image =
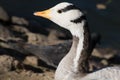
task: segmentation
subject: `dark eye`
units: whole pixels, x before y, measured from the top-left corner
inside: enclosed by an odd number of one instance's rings
[[[62,10],[59,10],[56,12],[61,13],[62,13]]]

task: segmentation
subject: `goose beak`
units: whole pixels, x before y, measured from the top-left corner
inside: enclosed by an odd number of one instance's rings
[[[51,10],[49,9],[47,10],[35,12],[34,13],[35,16],[39,16],[45,18],[50,19],[50,14]]]

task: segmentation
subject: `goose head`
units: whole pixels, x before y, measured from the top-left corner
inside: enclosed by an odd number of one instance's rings
[[[77,25],[79,25],[83,26],[84,23],[83,20],[85,18],[83,14],[80,10],[80,9],[76,7],[76,6],[71,3],[65,2],[61,2],[63,3],[60,3],[51,8],[48,9],[43,11],[38,11],[33,14],[36,16],[38,16],[46,18],[52,21],[62,27],[70,31],[72,32],[70,33],[74,33],[80,26]],[[76,29],[75,27],[76,25]]]
[[[84,67],[80,64],[85,64],[85,65],[87,64],[85,60],[87,60],[89,55],[87,57],[86,54],[87,56],[87,51],[89,51],[89,33],[88,26],[86,24],[86,20],[85,16],[81,11],[81,10],[71,3],[65,2],[61,2],[63,3],[60,3],[51,8],[47,9],[47,10],[35,12],[34,15],[37,16],[43,17],[48,19],[59,25],[59,26],[64,28],[68,30],[72,33],[73,37],[73,44],[69,53],[67,55],[69,56],[67,56],[62,60],[60,65],[59,66],[56,71],[56,75],[59,75],[59,69],[61,69],[61,65],[63,69],[64,68],[64,72],[62,73],[61,71],[60,74],[61,75],[65,75],[63,74],[65,71],[65,73],[69,71],[73,72],[74,73],[79,72],[77,71],[81,71],[85,72],[87,68],[83,69]],[[67,65],[71,67],[67,69],[65,68],[67,67],[62,66],[65,64],[66,66],[67,62],[71,64],[70,66],[69,64]],[[61,79],[61,76],[60,77],[56,76],[56,80],[62,80],[64,79]],[[68,55],[72,55],[71,54],[75,56],[70,56]],[[81,57],[85,57],[81,59],[80,59]],[[67,61],[63,61],[66,60],[67,60]],[[83,54],[84,52],[84,56]]]

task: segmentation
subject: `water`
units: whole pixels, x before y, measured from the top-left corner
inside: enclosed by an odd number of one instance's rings
[[[0,5],[4,7],[6,9],[9,14],[9,15],[13,15],[27,18],[29,20],[32,22],[37,21],[42,25],[44,26],[53,25],[53,23],[45,19],[35,17],[34,15],[33,17],[33,13],[34,11],[43,10],[49,8],[60,2],[67,1],[67,2],[71,2],[80,7],[82,10],[87,12],[87,16],[89,24],[92,33],[93,32],[97,32],[101,34],[102,36],[102,45],[107,46],[111,46],[120,49],[120,17],[120,0],[88,0],[43,0],[45,1],[37,0],[0,0]],[[98,10],[95,5],[99,3],[103,3],[107,4],[107,9],[103,10]],[[47,22],[48,24],[45,23]]]

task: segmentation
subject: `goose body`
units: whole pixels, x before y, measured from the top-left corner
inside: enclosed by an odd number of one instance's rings
[[[64,28],[69,30],[73,36],[73,41],[72,46],[69,52],[68,53],[60,62],[55,73],[55,80],[119,80],[120,78],[120,68],[118,67],[110,67],[104,68],[100,70],[93,72],[90,73],[88,69],[88,60],[91,53],[90,35],[87,23],[85,16],[80,10],[80,9],[76,7],[76,6],[71,3],[66,2],[62,2],[51,8],[47,10],[39,12],[35,12],[34,15],[43,17],[48,19],[54,22],[60,26]]]

